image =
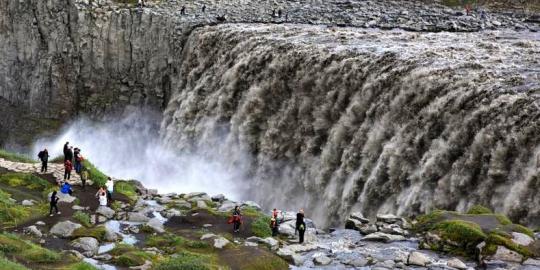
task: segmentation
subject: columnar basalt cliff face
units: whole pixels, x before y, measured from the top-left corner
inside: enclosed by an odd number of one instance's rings
[[[188,3],[188,15],[180,15],[178,3],[167,1],[141,9],[105,1],[65,0],[0,1],[0,145],[29,143],[33,135],[56,130],[64,123],[82,114],[101,119],[140,109],[164,111],[161,131],[164,141],[172,148],[184,151],[205,151],[205,155],[225,157],[231,166],[242,167],[251,194],[245,196],[263,202],[266,206],[309,207],[323,225],[329,225],[329,216],[342,216],[356,208],[370,214],[377,212],[418,213],[437,208],[462,210],[475,203],[488,205],[524,222],[539,223],[540,203],[536,191],[540,185],[537,175],[538,128],[539,110],[537,104],[539,49],[538,37],[525,29],[537,27],[516,18],[491,13],[487,18],[461,16],[449,8],[407,1],[375,1],[321,2],[279,1],[277,6],[266,1],[253,1],[250,5],[202,0]],[[470,32],[482,29],[496,30],[476,33],[427,33],[445,31]],[[264,25],[250,22],[292,23],[283,25]],[[199,12],[203,4],[207,7],[205,13]],[[525,31],[516,33],[507,26]]]

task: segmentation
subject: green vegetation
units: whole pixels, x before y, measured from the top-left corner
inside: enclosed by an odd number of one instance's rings
[[[88,263],[84,262],[81,262],[74,264],[68,267],[68,270],[98,270],[97,268]]]
[[[439,231],[441,236],[445,239],[458,243],[460,248],[468,253],[474,253],[477,245],[481,242],[486,239],[486,235],[478,225],[474,223],[458,220],[453,220],[451,221],[445,221],[440,223],[436,226],[436,230]]]
[[[525,234],[534,239],[534,232],[530,229],[524,226],[517,224],[511,224],[513,225],[509,225],[509,229],[512,231],[521,233]]]
[[[142,265],[148,260],[153,262],[157,259],[155,256],[145,252],[141,251],[130,245],[121,244],[118,245],[112,250],[109,253],[114,256],[113,260],[117,265],[128,267]]]
[[[185,251],[176,254],[175,257],[172,257],[158,264],[155,269],[158,270],[208,270],[216,268],[214,264],[215,259],[208,255],[204,255]]]
[[[86,227],[90,227],[92,226],[90,216],[88,213],[85,213],[81,211],[76,211],[73,215],[73,219],[77,221],[81,224]]]
[[[88,170],[88,175],[89,179],[93,181],[95,186],[104,186],[107,180],[107,176],[96,168],[90,161],[86,159],[82,163],[84,168]]]
[[[491,233],[486,241],[486,246],[483,250],[483,255],[491,255],[496,252],[497,246],[503,246],[520,254],[526,257],[531,257],[533,254],[531,250],[527,247],[519,245],[515,243],[510,239],[495,233]]]
[[[0,255],[0,264],[4,270],[28,270],[28,268],[24,267],[24,266],[14,262],[8,260],[4,257]]]
[[[168,254],[172,254],[186,250],[193,251],[193,252],[202,251],[206,252],[210,251],[211,247],[209,244],[203,241],[196,241],[188,240],[176,235],[157,235],[149,236],[145,244],[151,247],[156,247],[164,251]]]
[[[73,238],[86,237],[92,237],[97,239],[101,241],[105,241],[105,237],[106,231],[104,226],[96,226],[98,227],[90,228],[80,227],[74,231],[71,237]]]
[[[270,237],[272,234],[271,227],[270,229],[270,224],[271,218],[267,216],[260,216],[251,224],[251,228],[252,232],[255,236],[264,238],[266,237]]]
[[[34,163],[37,162],[29,157],[29,156],[16,153],[9,152],[5,150],[1,149],[0,150],[0,158],[2,158],[10,161],[24,163]]]
[[[121,210],[121,202],[117,201],[113,201],[111,204],[111,210],[112,208],[115,212],[119,212],[117,211]]]
[[[259,257],[258,256],[255,260],[251,260],[248,264],[243,266],[242,269],[249,270],[272,270],[285,269],[289,269],[289,267],[288,263],[284,261],[284,260],[277,256],[267,255]]]
[[[13,234],[2,233],[0,236],[0,253],[5,254],[8,258],[12,258],[19,262],[26,263],[41,263],[45,264],[58,262],[61,258],[59,254],[55,252],[41,247],[28,241],[20,239],[20,238]]]
[[[467,214],[473,214],[471,215],[478,214],[493,214],[493,211],[488,208],[481,205],[473,205],[467,212]]]
[[[116,181],[114,187],[114,191],[124,195],[130,199],[131,201],[135,201],[137,198],[137,194],[135,185],[132,182],[128,181]]]
[[[31,174],[21,173],[8,173],[0,175],[0,182],[12,187],[24,187],[31,190],[37,190],[44,191],[45,196],[49,192],[53,185],[46,180],[39,177]]]
[[[35,206],[23,206],[19,204],[12,201],[10,194],[7,193],[0,189],[0,229],[3,228],[11,227],[24,222],[29,219],[45,214],[47,205],[43,204]]]

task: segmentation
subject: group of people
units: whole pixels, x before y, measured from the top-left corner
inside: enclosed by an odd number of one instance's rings
[[[304,210],[300,209],[296,216],[295,233],[298,233],[299,237],[299,243],[304,243],[304,237],[306,229],[306,224],[304,220]],[[237,234],[240,230],[240,227],[242,223],[242,215],[239,206],[235,206],[234,211],[233,209],[232,215],[229,219],[228,223],[233,224],[233,232]],[[275,207],[272,212],[270,223],[270,227],[272,231],[272,236],[277,236],[279,231],[279,224],[282,220],[282,218],[280,222],[279,216],[280,212]]]
[[[83,164],[84,159],[81,153],[81,149],[70,147],[69,142],[65,142],[63,150],[64,158],[64,174],[63,181],[56,182],[60,187],[59,193],[73,196],[73,189],[71,185],[68,181],[71,177],[71,171],[74,170],[80,175],[82,190],[86,190],[86,182],[88,178],[88,171]],[[99,188],[98,192],[95,194],[99,202],[99,206],[108,206],[112,200],[112,195],[114,188],[114,181],[109,176],[105,186]],[[52,192],[50,199],[50,208],[49,215],[53,217],[53,209],[56,214],[61,214],[58,209],[58,203],[60,199],[58,192],[56,190]],[[47,173],[47,165],[49,156],[47,148],[38,153],[38,156],[42,163],[41,173]]]

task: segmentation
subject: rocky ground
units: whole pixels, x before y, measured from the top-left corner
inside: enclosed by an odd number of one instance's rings
[[[540,243],[530,230],[506,220],[504,216],[482,212],[487,210],[479,207],[466,214],[440,211],[412,220],[388,214],[378,214],[376,220],[369,220],[360,213],[353,213],[346,221],[345,229],[322,230],[312,221],[307,219],[306,243],[298,244],[294,229],[295,212],[283,211],[280,215],[279,237],[268,236],[268,218],[256,202],[232,202],[223,195],[210,196],[202,192],[186,194],[159,194],[154,190],[145,189],[140,183],[117,181],[112,204],[108,207],[98,207],[95,197],[96,188],[92,186],[83,191],[75,181],[75,196],[63,196],[60,205],[61,215],[32,217],[12,226],[1,225],[5,232],[0,235],[0,244],[7,258],[18,262],[32,269],[51,269],[59,266],[56,262],[36,262],[12,253],[9,248],[11,233],[49,250],[62,253],[75,262],[81,260],[98,269],[189,269],[174,266],[175,258],[181,257],[183,262],[190,261],[183,255],[202,256],[198,260],[204,269],[304,269],[311,268],[328,269],[540,269]],[[57,176],[53,174],[37,174],[36,164],[26,164],[0,159],[0,186],[5,193],[15,187],[32,193],[31,185],[1,178],[14,172],[38,175],[52,184]],[[231,225],[227,224],[227,217],[236,205],[241,206],[245,219],[240,233],[232,233]],[[30,201],[16,195],[13,203],[25,205],[39,205],[39,199]],[[51,170],[55,172],[60,164],[51,164]],[[61,269],[81,269],[74,267]]]

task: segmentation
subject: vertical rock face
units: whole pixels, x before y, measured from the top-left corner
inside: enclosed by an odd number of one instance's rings
[[[28,143],[29,137],[17,135],[28,133],[36,134],[43,130],[54,130],[65,121],[79,114],[86,114],[96,118],[142,107],[160,110],[164,107],[174,80],[181,53],[183,32],[171,18],[133,9],[117,9],[110,6],[101,6],[94,0],[92,5],[82,2],[54,0],[46,1],[22,0],[18,1],[1,1],[0,6],[0,47],[2,54],[0,61],[0,112],[4,116],[0,123],[0,144],[6,144],[7,138],[14,138],[16,143]]]

